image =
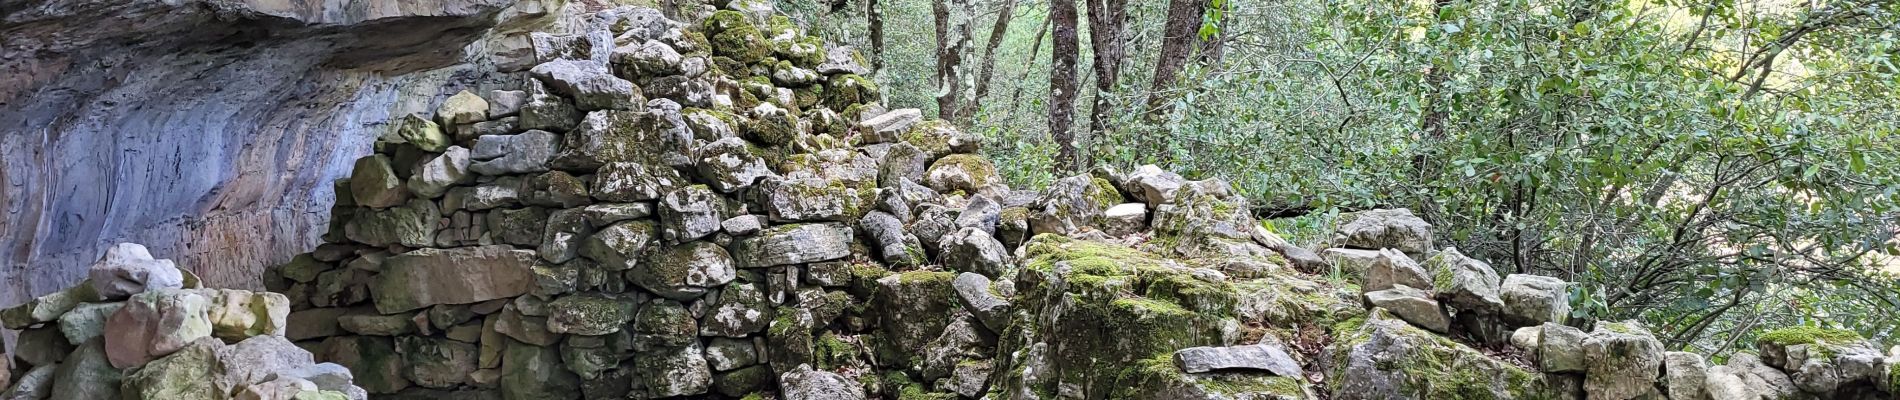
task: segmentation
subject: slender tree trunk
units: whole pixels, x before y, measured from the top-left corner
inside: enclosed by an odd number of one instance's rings
[[[1051,2],[1050,16],[1053,28],[1052,55],[1050,79],[1049,128],[1058,148],[1055,164],[1060,175],[1067,175],[1079,169],[1075,139],[1072,128],[1077,87],[1075,66],[1078,55],[1077,14],[1073,0],[1056,0]]]
[[[1024,68],[1016,83],[1011,85],[1013,89],[1008,103],[1011,108],[1011,122],[1015,122],[1019,113],[1017,113],[1018,107],[1024,103],[1020,99],[1025,85],[1020,82],[1026,82],[1031,72],[1028,68]],[[1044,22],[1041,26],[1023,65],[1030,66],[1035,64],[1034,60],[1039,56],[1044,40],[1048,35],[1052,24],[1052,18],[1044,18]]]
[[[963,90],[960,70],[962,66],[963,56],[972,39],[968,15],[968,0],[935,0],[932,8],[936,24],[936,47],[937,67],[935,77],[938,88],[936,99],[938,103],[938,118],[960,124],[964,124],[965,106],[962,96]],[[950,8],[955,4],[965,9],[961,16]]]
[[[1166,93],[1173,87],[1175,79],[1188,60],[1197,39],[1198,28],[1202,25],[1205,0],[1170,0],[1162,40],[1146,105],[1151,118],[1157,119],[1167,113],[1165,105],[1170,97]]]
[[[1002,0],[1002,4],[999,6],[997,19],[993,26],[985,48],[976,85],[975,94],[971,101],[979,104],[988,94],[994,69],[995,54],[1006,36],[1013,16],[1016,0]]]
[[[875,72],[881,70],[881,63],[884,47],[884,34],[882,14],[878,6],[878,0],[866,0],[866,7],[868,31],[871,48],[871,70]]]
[[[1095,75],[1096,92],[1090,115],[1090,139],[1100,143],[1108,137],[1110,113],[1113,107],[1111,96],[1115,93],[1121,66],[1125,57],[1126,5],[1127,0],[1087,0],[1090,31],[1090,39],[1094,57],[1093,68]]]

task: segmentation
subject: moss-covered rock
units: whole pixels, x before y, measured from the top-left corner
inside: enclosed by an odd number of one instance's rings
[[[1001,382],[993,384],[993,393],[1054,393],[1058,387],[1073,385],[1086,389],[1080,396],[1087,399],[1114,398],[1113,388],[1129,386],[1146,377],[1124,373],[1126,368],[1141,360],[1167,356],[1182,348],[1224,345],[1222,332],[1239,324],[1234,320],[1235,290],[1228,282],[1156,255],[1120,245],[1072,239],[1054,235],[1039,235],[1026,245],[1028,261],[1019,281],[1018,308],[1023,310],[1004,334],[997,354],[1005,356]]]
[[[1336,398],[1352,399],[1408,398],[1427,399],[1542,399],[1555,397],[1536,374],[1526,368],[1488,357],[1477,350],[1413,326],[1380,310],[1365,318],[1357,318],[1336,324],[1332,331],[1334,341],[1326,351],[1327,357],[1321,361],[1328,372],[1330,387]]]

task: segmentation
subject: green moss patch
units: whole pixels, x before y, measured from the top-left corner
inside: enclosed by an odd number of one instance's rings
[[[1764,332],[1757,337],[1757,342],[1785,346],[1789,346],[1801,344],[1829,343],[1837,344],[1864,340],[1859,334],[1848,330],[1831,329],[1809,326],[1797,326],[1771,330]]]

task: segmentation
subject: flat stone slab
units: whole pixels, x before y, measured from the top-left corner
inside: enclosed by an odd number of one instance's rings
[[[1221,370],[1252,370],[1265,371],[1278,376],[1299,377],[1304,375],[1299,364],[1279,346],[1264,344],[1224,347],[1196,347],[1179,350],[1173,356],[1174,361],[1179,368],[1188,373],[1200,373]]]

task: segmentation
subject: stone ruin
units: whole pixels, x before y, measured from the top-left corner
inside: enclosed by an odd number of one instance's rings
[[[432,115],[404,115],[337,187],[327,243],[265,273],[266,293],[192,288],[191,280],[107,271],[87,284],[5,311],[7,328],[24,330],[16,383],[0,400],[63,398],[62,386],[116,388],[127,399],[323,398],[598,399],[714,398],[861,399],[1340,399],[1891,399],[1900,389],[1900,348],[1886,353],[1852,333],[1797,327],[1764,334],[1757,353],[1741,353],[1714,367],[1694,353],[1671,352],[1636,322],[1597,322],[1588,331],[1570,326],[1569,283],[1551,277],[1499,273],[1484,262],[1435,245],[1431,226],[1402,208],[1348,214],[1317,252],[1294,245],[1262,227],[1228,183],[1190,180],[1153,166],[1065,177],[1041,191],[1011,190],[979,151],[981,139],[912,109],[886,110],[855,51],[825,47],[758,2],[735,1],[695,22],[671,21],[654,9],[624,7],[594,14],[587,34],[533,34],[524,88],[448,96]],[[96,333],[121,318],[131,330]],[[131,293],[130,301],[104,303],[107,293]],[[122,373],[122,384],[104,385],[100,376]],[[121,246],[102,265],[134,253]]]
[[[203,288],[196,277],[168,260],[155,258],[140,244],[122,243],[108,249],[104,257],[89,268],[89,278],[77,285],[0,312],[0,325],[21,332],[16,355],[0,358],[0,388],[12,384],[0,397],[7,400],[63,399],[143,399],[358,400],[368,398],[365,389],[352,385],[352,371],[336,363],[317,363],[312,353],[295,345],[284,336],[291,301],[279,293]],[[9,361],[18,361],[19,376],[9,373]]]

